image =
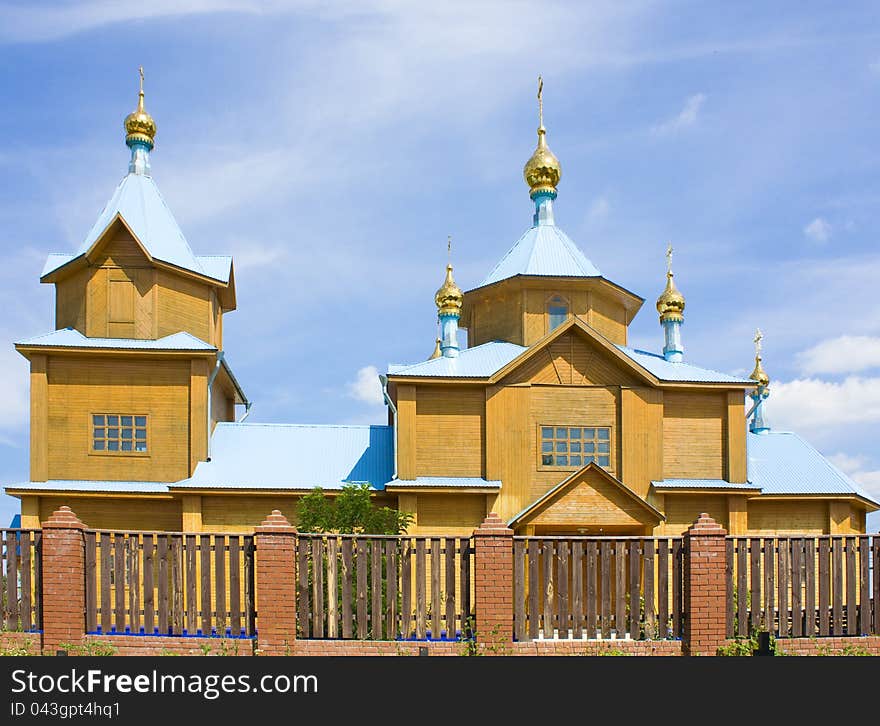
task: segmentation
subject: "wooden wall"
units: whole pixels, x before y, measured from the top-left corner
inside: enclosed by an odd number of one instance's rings
[[[701,513],[706,512],[726,529],[728,528],[728,503],[726,494],[675,494],[665,493],[664,501],[666,521],[659,526],[657,534],[675,536],[680,535],[698,518]]]
[[[73,327],[90,337],[153,339],[184,331],[210,344],[222,347],[222,312],[214,286],[182,275],[155,268],[123,225],[117,224],[108,234],[107,239],[87,268],[62,279],[56,285],[56,328]]]
[[[468,536],[477,528],[486,516],[486,495],[434,493],[427,492],[417,494],[416,523],[409,529],[408,534],[421,535],[445,535]]]
[[[665,391],[664,396],[664,418],[663,425],[664,447],[663,472],[665,478],[693,478],[722,479],[725,475],[723,424],[727,414],[727,394]]]
[[[415,438],[416,476],[449,476],[482,477],[484,470],[484,441],[485,391],[481,387],[417,386],[415,412]]]
[[[190,361],[164,360],[160,362],[111,358],[96,359],[58,357],[49,359],[46,452],[48,462],[47,479],[149,481],[176,481],[189,476],[190,432],[189,397]],[[143,414],[148,416],[148,454],[117,455],[93,453],[91,449],[91,414],[101,412]]]
[[[181,531],[182,524],[180,500],[144,496],[143,498],[127,498],[108,496],[99,496],[92,497],[59,495],[39,497],[40,521],[46,521],[54,511],[64,504],[72,508],[81,521],[91,528],[164,531]]]
[[[663,479],[664,450],[663,441],[664,431],[663,406],[663,394],[660,390],[646,387],[622,388],[620,396],[619,448],[618,448],[620,479],[626,486],[643,498],[647,498],[652,482]]]
[[[820,500],[786,501],[763,501],[752,499],[748,503],[748,528],[750,532],[772,535],[802,534],[819,534],[828,533],[828,503]],[[847,503],[846,508],[848,513],[849,507]]]

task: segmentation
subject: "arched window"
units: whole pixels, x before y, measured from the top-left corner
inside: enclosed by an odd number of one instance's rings
[[[569,314],[569,309],[568,302],[559,295],[555,295],[547,301],[548,327],[548,333],[565,322]]]

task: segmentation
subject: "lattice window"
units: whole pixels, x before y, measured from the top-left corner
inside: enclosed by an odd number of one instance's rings
[[[611,428],[606,427],[540,426],[541,466],[565,467],[578,468],[592,462],[604,467],[610,467],[611,451]]]
[[[113,414],[104,413],[91,415],[92,433],[92,450],[96,452],[119,453],[144,453],[148,451],[147,416],[134,414]]]

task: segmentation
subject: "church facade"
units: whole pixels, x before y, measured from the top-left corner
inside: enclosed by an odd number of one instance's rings
[[[56,318],[54,331],[16,343],[16,349],[30,361],[30,481],[7,484],[6,492],[21,499],[22,527],[35,527],[60,505],[69,504],[90,527],[176,531],[248,532],[275,508],[295,522],[297,500],[318,485],[331,494],[349,483],[368,483],[378,502],[414,513],[410,534],[467,534],[494,510],[518,533],[553,535],[678,535],[703,511],[735,534],[864,533],[866,515],[880,506],[797,434],[769,430],[762,415],[770,384],[757,349],[754,373],[746,379],[697,366],[686,357],[682,340],[685,300],[675,285],[670,252],[665,287],[657,302],[664,345],[658,354],[628,347],[628,327],[645,300],[605,277],[555,222],[554,207],[562,168],[548,146],[541,118],[537,148],[523,170],[534,209],[533,224],[477,286],[462,292],[450,266],[435,297],[441,334],[429,360],[390,366],[380,379],[388,412],[388,425],[365,426],[250,423],[246,419],[251,405],[223,349],[223,315],[237,308],[232,258],[194,254],[153,180],[150,163],[157,125],[145,109],[142,85],[136,110],[124,120],[130,168],[76,253],[50,254],[40,280],[56,286]],[[459,329],[467,329],[469,347],[459,345]]]

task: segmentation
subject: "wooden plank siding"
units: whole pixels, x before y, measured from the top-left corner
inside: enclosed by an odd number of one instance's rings
[[[519,641],[533,640],[606,639],[611,637],[647,640],[680,637],[681,593],[680,538],[642,538],[518,536],[514,538],[514,607],[515,639]]]
[[[307,534],[298,535],[298,605],[299,637],[306,639],[325,638],[371,640],[457,640],[465,635],[472,615],[470,594],[473,588],[471,561],[473,553],[469,538],[362,535]],[[341,626],[335,623],[341,612]]]
[[[728,619],[732,615],[736,627],[727,634],[748,637],[762,631],[793,638],[832,637],[879,634],[878,625],[872,618],[876,611],[876,568],[876,555],[872,560],[871,551],[877,552],[880,535],[822,535],[783,537],[728,537]],[[729,583],[737,583],[734,590]]]

